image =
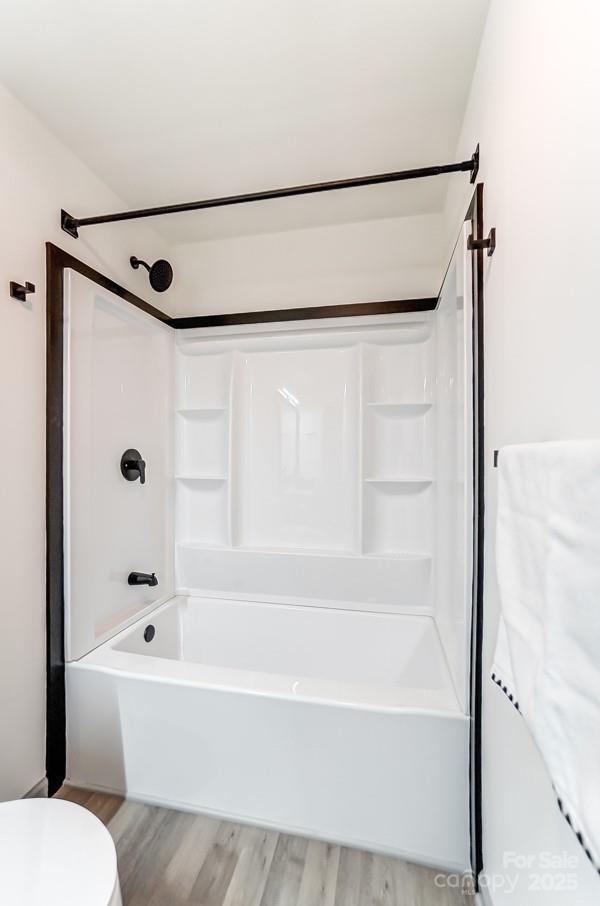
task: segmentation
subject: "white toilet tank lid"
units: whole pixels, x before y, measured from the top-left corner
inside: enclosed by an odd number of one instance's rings
[[[39,798],[0,803],[0,903],[12,906],[109,906],[118,880],[116,853],[111,836],[100,820],[83,807],[64,800]]]

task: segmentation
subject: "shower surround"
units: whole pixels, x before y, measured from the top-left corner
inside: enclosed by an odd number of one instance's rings
[[[172,331],[73,273],[67,303],[65,541],[67,548],[67,721],[68,779],[72,783],[399,855],[456,870],[468,868],[469,655],[472,529],[471,295],[460,243],[435,312]],[[138,448],[147,463],[147,484],[124,482],[118,467],[123,450]],[[126,575],[134,569],[158,574],[159,588],[128,588]],[[100,480],[90,486],[85,451],[95,459]]]

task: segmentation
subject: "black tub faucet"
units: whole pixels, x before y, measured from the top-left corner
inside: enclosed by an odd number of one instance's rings
[[[158,585],[158,580],[155,573],[149,574],[138,572],[131,572],[128,577],[128,584],[132,586],[138,586],[147,585],[153,587]]]

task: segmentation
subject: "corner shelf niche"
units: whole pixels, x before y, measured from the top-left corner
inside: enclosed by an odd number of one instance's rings
[[[187,410],[176,412],[176,428],[177,474],[186,477],[220,476],[228,474],[229,442],[229,424],[228,411],[224,409],[202,409],[191,412]]]
[[[179,478],[176,484],[177,537],[181,540],[199,542],[208,546],[220,546],[227,545],[229,540],[228,499],[228,480]]]
[[[369,343],[362,346],[362,454],[361,507],[362,513],[361,552],[363,556],[386,558],[413,556],[431,557],[434,544],[433,510],[435,486],[435,433],[432,360],[433,350],[431,330],[427,327],[415,334],[409,343]]]
[[[432,533],[433,511],[432,482],[428,480],[394,480],[365,481],[363,505],[363,553],[368,554],[378,554],[384,556],[414,554],[430,552],[432,548]]]
[[[230,440],[231,426],[230,409],[232,362],[232,354],[190,355],[179,352],[177,366],[177,408],[175,414],[175,481],[176,529],[178,540],[209,546],[224,546],[230,544]]]

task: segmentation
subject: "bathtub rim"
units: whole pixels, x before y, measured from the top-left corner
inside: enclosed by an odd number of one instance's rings
[[[430,622],[437,641],[446,684],[438,689],[368,683],[351,683],[347,681],[303,677],[296,674],[272,673],[212,665],[120,650],[116,648],[142,624],[187,600],[187,596],[174,595],[104,642],[78,660],[67,662],[67,669],[95,671],[123,679],[199,688],[221,693],[243,694],[258,697],[276,698],[300,703],[406,715],[423,715],[451,719],[470,719],[460,706],[447,664],[445,652],[433,616],[428,614],[389,614],[400,619],[407,617]],[[189,596],[200,600],[209,596]],[[383,614],[366,612],[377,618]],[[330,610],[312,605],[311,609]]]

